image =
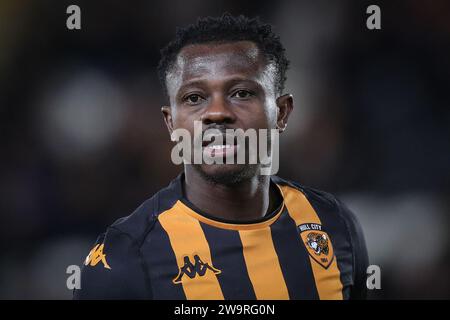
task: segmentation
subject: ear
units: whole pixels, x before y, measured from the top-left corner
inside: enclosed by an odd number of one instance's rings
[[[280,133],[284,131],[285,130],[287,126],[287,122],[290,114],[293,109],[293,96],[290,94],[286,94],[277,98],[276,103],[278,108],[277,123],[277,129],[278,129]]]
[[[172,134],[173,130],[173,124],[172,115],[172,111],[170,106],[163,106],[161,109],[161,111],[163,115],[165,123],[168,129],[170,135]]]

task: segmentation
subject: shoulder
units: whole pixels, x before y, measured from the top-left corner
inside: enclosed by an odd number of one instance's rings
[[[332,194],[324,191],[302,185],[296,182],[278,177],[273,177],[273,181],[279,185],[285,186],[299,191],[303,194],[314,209],[322,222],[327,225],[331,224],[335,225],[337,224],[350,234],[355,235],[361,233],[361,228],[356,216],[342,201]]]
[[[151,286],[147,272],[147,268],[142,258],[140,249],[147,236],[152,230],[159,214],[174,204],[177,200],[176,196],[170,189],[171,184],[141,204],[133,213],[117,220],[100,235],[88,253],[83,265],[81,276],[81,289],[74,291],[74,299],[128,299],[151,298]]]
[[[129,235],[110,226],[105,233],[100,235],[85,259],[81,274],[81,288],[74,291],[74,299],[136,299],[149,297],[150,293],[148,284],[145,280],[146,275],[138,251],[137,245]]]
[[[110,228],[126,234],[136,242],[141,243],[145,238],[148,233],[152,229],[159,214],[172,207],[179,199],[181,195],[179,178],[176,178],[166,187],[162,189],[145,201],[129,215],[121,218],[114,222],[110,227]]]
[[[351,291],[347,297],[360,299],[365,297],[366,291],[365,283],[366,275],[366,270],[369,263],[365,240],[362,228],[355,214],[340,200],[335,196],[327,192],[304,186],[296,182],[276,177],[272,180],[279,185],[288,187],[301,192],[305,197],[313,208],[321,222],[324,229],[331,237],[335,253],[341,273],[341,280],[344,286],[351,287]]]

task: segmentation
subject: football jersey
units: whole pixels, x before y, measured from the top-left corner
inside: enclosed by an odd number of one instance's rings
[[[183,187],[184,174],[180,174],[169,186],[161,190],[136,209],[132,214],[113,223],[98,239],[86,258],[81,275],[81,288],[74,291],[74,299],[206,299],[210,300],[235,299],[360,299],[366,296],[366,271],[368,259],[365,243],[361,228],[352,212],[332,195],[285,180],[275,176],[271,176],[271,188],[277,188],[283,200],[277,209],[260,219],[245,223],[220,219],[198,209],[185,198]]]

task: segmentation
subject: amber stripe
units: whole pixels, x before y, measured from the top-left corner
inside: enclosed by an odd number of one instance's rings
[[[250,279],[254,289],[257,299],[271,299],[284,300],[289,299],[287,287],[283,276],[278,258],[274,247],[270,227],[254,230],[243,230],[239,231],[242,244],[244,257]]]
[[[184,265],[184,257],[188,256],[191,262],[194,263],[194,255],[198,255],[204,263],[210,266],[215,267],[212,260],[209,245],[198,220],[186,214],[180,209],[181,203],[177,202],[174,207],[160,214],[158,219],[162,226],[169,236],[171,246],[175,254],[179,269]],[[223,300],[224,298],[221,288],[216,275],[213,271],[207,270],[203,276],[196,275],[194,278],[190,278],[186,275],[182,276],[181,284],[173,284],[176,285],[182,285],[187,299],[190,300],[202,299],[215,300]]]

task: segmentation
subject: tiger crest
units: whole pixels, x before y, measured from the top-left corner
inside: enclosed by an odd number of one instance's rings
[[[326,269],[329,267],[334,259],[334,253],[333,249],[332,242],[328,234],[326,233],[321,224],[313,223],[306,223],[298,226],[299,231],[304,244],[307,251],[312,259]]]
[[[327,235],[323,233],[310,232],[307,236],[307,239],[306,244],[313,250],[316,255],[320,255],[323,253],[324,255],[328,255],[329,251],[328,240]]]

